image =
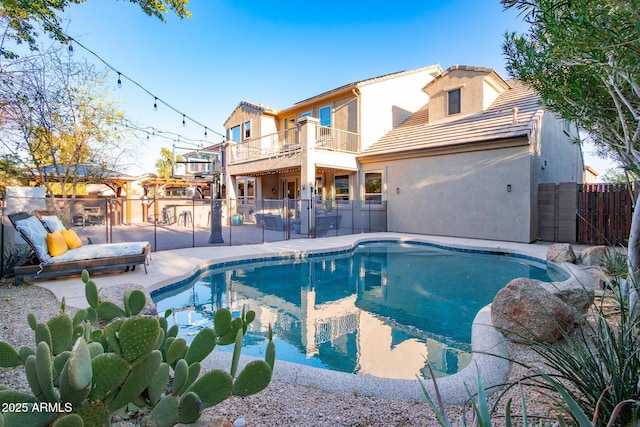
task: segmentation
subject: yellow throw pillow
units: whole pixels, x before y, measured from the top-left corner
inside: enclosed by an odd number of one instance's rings
[[[82,242],[74,230],[70,229],[66,229],[68,230],[62,230],[62,235],[69,249],[76,249],[82,246],[83,244]]]
[[[47,234],[47,243],[50,255],[54,257],[64,254],[69,249],[66,242],[60,231],[55,231],[55,232]]]

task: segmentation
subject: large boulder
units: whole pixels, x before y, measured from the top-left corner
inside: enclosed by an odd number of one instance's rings
[[[541,286],[548,291],[556,296],[574,310],[575,321],[578,321],[583,313],[584,314],[588,311],[594,300],[595,295],[595,291],[593,287],[588,288],[579,283],[569,280],[570,281],[558,282],[540,282]]]
[[[572,245],[565,243],[558,243],[550,246],[547,252],[547,260],[557,262],[564,262],[575,263],[576,257]]]
[[[609,247],[605,246],[592,246],[584,249],[581,254],[582,261],[583,265],[604,267],[607,256],[611,253]]]
[[[551,343],[561,339],[564,331],[568,332],[574,329],[574,310],[560,299],[542,286],[542,282],[526,278],[518,278],[513,280],[497,293],[491,305],[491,315],[493,326],[502,332],[506,337],[518,342],[539,341]]]

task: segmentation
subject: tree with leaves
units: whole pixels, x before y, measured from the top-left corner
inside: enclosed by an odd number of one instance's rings
[[[16,53],[4,47],[4,40],[11,40],[18,44],[27,43],[31,51],[37,51],[37,40],[40,31],[63,43],[69,42],[69,36],[64,33],[61,26],[61,14],[69,5],[83,3],[87,0],[59,0],[55,1],[43,0],[0,0],[0,23],[4,23],[6,28],[0,40],[0,58],[13,59],[17,57]],[[185,17],[191,18],[191,12],[187,11],[188,0],[128,0],[132,3],[138,4],[144,13],[166,22],[166,14],[171,10],[181,19]]]
[[[85,62],[72,61],[61,47],[57,50],[36,55],[16,61],[0,73],[0,103],[3,113],[3,122],[0,128],[0,141],[4,152],[19,165],[23,175],[45,187],[50,194],[57,193],[58,186],[62,197],[75,197],[79,182],[91,182],[98,183],[123,166],[135,148],[128,140],[128,128],[122,126],[124,115],[109,98],[105,82],[106,72],[97,70]]]
[[[166,147],[162,147],[160,151],[160,158],[156,161],[155,166],[158,177],[166,179],[173,178],[174,170],[174,156],[172,151]],[[175,160],[175,162],[179,162],[183,161],[182,156],[178,155]]]
[[[530,30],[526,35],[507,34],[503,49],[507,62],[507,70],[512,77],[517,78],[538,92],[544,106],[564,119],[572,121],[587,133],[601,153],[617,160],[628,170],[640,170],[640,60],[640,0],[502,0],[503,7],[517,9],[530,25]],[[630,272],[633,279],[640,278],[640,210],[635,207],[633,216],[628,248]],[[640,284],[634,281],[636,291]]]

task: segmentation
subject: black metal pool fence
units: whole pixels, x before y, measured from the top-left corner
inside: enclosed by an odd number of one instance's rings
[[[50,198],[11,197],[6,199],[2,211],[2,273],[24,258],[30,250],[17,234],[6,215],[23,210],[31,214],[57,215],[67,228],[74,229],[85,244],[133,241],[150,241],[153,251],[205,246],[226,246],[252,244],[289,240],[387,231],[387,206],[385,201],[350,201],[283,199],[251,199],[155,198],[140,198],[136,199],[96,197]]]

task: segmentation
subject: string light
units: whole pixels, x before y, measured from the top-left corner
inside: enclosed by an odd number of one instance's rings
[[[207,132],[207,127],[205,127],[205,130],[204,135],[205,139],[206,139],[208,135]]]
[[[76,44],[94,56],[106,66],[118,74],[120,82],[123,78],[128,80],[136,86],[148,94],[154,97],[154,110],[157,111],[158,106],[158,102],[160,102],[175,112],[183,115],[183,120],[185,123],[187,118],[194,123],[203,127],[208,128],[203,124],[169,104],[154,94],[137,82],[126,75],[116,70],[116,68],[109,64],[104,59],[94,52],[72,37],[65,34],[70,43],[69,50],[73,52],[72,42]],[[225,137],[225,135],[214,130],[212,130],[213,133],[223,138]]]
[[[185,116],[183,113],[182,126],[185,127],[186,127]]]
[[[71,41],[69,44],[68,51],[72,54],[74,51],[73,45]]]
[[[118,88],[121,88],[122,87],[121,74],[122,73],[118,72],[118,78],[117,82]]]

